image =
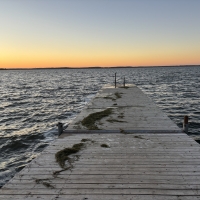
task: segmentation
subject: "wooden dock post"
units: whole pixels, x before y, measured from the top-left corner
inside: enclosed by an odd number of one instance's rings
[[[58,127],[58,135],[61,135],[63,132],[63,125],[60,121],[57,125]]]
[[[115,89],[116,87],[116,72],[115,74]]]
[[[188,116],[184,116],[183,129],[184,132],[187,133],[188,133]]]
[[[125,87],[125,76],[124,78],[124,89]]]

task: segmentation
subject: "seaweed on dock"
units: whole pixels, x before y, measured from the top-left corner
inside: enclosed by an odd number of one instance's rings
[[[56,161],[59,163],[60,167],[64,169],[65,171],[65,169],[69,169],[69,167],[66,168],[65,166],[65,162],[67,159],[70,163],[70,160],[69,155],[74,154],[80,151],[85,145],[82,143],[77,143],[79,144],[74,144],[73,147],[69,148],[66,148],[60,151],[55,154]]]
[[[46,187],[50,189],[55,189],[55,187],[49,183],[45,181],[50,179],[37,179],[35,180],[36,184],[42,184]]]
[[[120,128],[120,133],[124,134],[128,134],[128,132],[127,132],[123,129]]]
[[[114,93],[115,97],[110,96],[102,97],[105,99],[109,99],[113,101],[117,100],[117,99],[122,97],[121,94],[123,93],[116,92]]]
[[[139,136],[135,135],[137,136],[133,136],[135,137],[133,138],[144,139],[143,137]]]
[[[109,120],[105,120],[111,123],[117,122],[124,123],[126,121],[123,121],[115,119],[107,119]]]
[[[106,148],[110,148],[109,145],[105,144],[101,144],[101,147]]]
[[[90,139],[82,139],[81,142],[90,142],[94,143],[94,141]]]
[[[78,130],[81,129],[80,122],[79,120],[78,122],[76,122],[74,126],[73,127],[73,128]]]
[[[117,100],[113,97],[109,96],[106,97],[102,97],[105,99],[111,99],[113,101]]]
[[[122,97],[120,93],[119,92],[115,92],[115,95],[117,99]]]
[[[94,123],[97,121],[101,120],[103,118],[108,116],[112,114],[112,110],[111,108],[107,108],[106,110],[99,112],[93,113],[84,118],[81,123],[82,123],[82,125],[86,127],[90,130],[99,130],[98,126]]]
[[[127,89],[131,87],[126,86],[124,88],[124,86],[118,88],[122,88]]]
[[[84,142],[91,141],[91,139],[82,139],[81,142]]]
[[[118,118],[124,118],[124,113],[120,113],[120,115],[118,115]]]
[[[125,134],[135,134],[131,132],[126,132],[125,130],[121,129],[120,128],[120,133]],[[134,138],[141,139],[146,139],[142,137],[143,136],[135,135]]]
[[[43,182],[42,184],[46,187],[52,189],[56,188],[55,187],[51,185],[51,184],[47,182]]]

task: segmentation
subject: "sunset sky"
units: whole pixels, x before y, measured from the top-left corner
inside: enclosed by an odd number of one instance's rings
[[[200,0],[0,0],[0,68],[62,67],[121,66],[148,66],[171,65],[190,65],[200,64]]]

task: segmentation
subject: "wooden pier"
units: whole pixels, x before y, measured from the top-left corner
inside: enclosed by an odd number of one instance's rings
[[[37,199],[60,200],[68,199],[73,200],[180,200],[195,200],[200,199],[200,145],[184,133],[139,89],[134,85],[130,85],[125,88],[104,87],[70,125],[62,135],[50,145],[35,159],[29,164],[0,190],[0,199],[21,199]],[[64,149],[71,149],[77,147],[81,147],[76,152],[69,155],[64,167],[59,165],[54,156]]]

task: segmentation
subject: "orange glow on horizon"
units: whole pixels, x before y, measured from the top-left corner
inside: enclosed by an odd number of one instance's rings
[[[14,49],[13,46],[4,44],[4,49],[0,47],[0,68],[33,68],[66,67],[93,67],[97,66],[102,67],[129,66],[162,66],[185,65],[196,65],[200,64],[200,58],[198,54],[198,49],[191,49],[190,54],[185,50],[181,50],[184,48],[171,49],[167,46],[162,47],[158,46],[148,47],[140,47],[140,46],[133,48],[132,46],[128,47],[115,48],[117,46],[109,46],[106,48],[102,47],[96,48],[91,48],[85,49],[82,47],[76,48],[78,47],[67,48],[63,46],[54,47],[38,46],[32,46],[32,48],[28,48],[28,46],[17,46]]]
[[[166,57],[159,55],[145,55],[129,56],[131,55],[125,56],[114,55],[106,56],[98,56],[94,57],[82,56],[76,55],[78,56],[71,56],[68,58],[64,56],[55,57],[51,56],[38,57],[38,56],[33,57],[29,56],[24,57],[14,57],[9,59],[8,57],[3,59],[0,58],[0,68],[33,68],[66,67],[74,67],[72,68],[81,67],[105,67],[126,66],[162,66],[185,65],[196,65],[200,64],[200,60],[198,56],[191,57],[184,55],[176,56],[166,55]]]

